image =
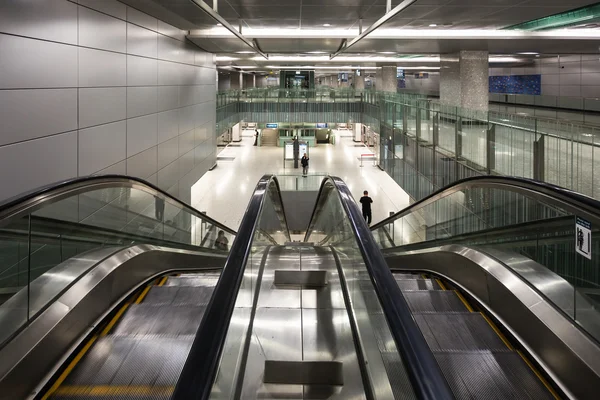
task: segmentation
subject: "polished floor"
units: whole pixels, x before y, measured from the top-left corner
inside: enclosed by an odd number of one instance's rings
[[[365,160],[361,168],[360,155],[373,152],[362,144],[354,142],[348,131],[334,131],[336,138],[335,144],[320,144],[310,149],[310,162],[309,173],[313,177],[301,178],[301,169],[294,169],[291,161],[283,163],[283,147],[253,147],[252,131],[244,135],[241,142],[231,144],[219,154],[216,168],[206,173],[192,188],[192,205],[202,211],[206,211],[208,215],[234,229],[238,228],[256,184],[263,174],[277,174],[283,187],[290,187],[297,184],[317,190],[322,176],[329,174],[340,177],[347,183],[356,201],[366,189],[373,200],[373,224],[387,217],[389,213],[398,211],[409,205],[409,197],[387,173],[374,166],[372,161]]]

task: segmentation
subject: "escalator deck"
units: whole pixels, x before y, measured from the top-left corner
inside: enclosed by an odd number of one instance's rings
[[[458,291],[447,290],[441,281],[429,279],[421,275],[395,273],[395,278],[416,320],[444,375],[457,399],[555,399],[559,397],[533,367],[510,343],[484,314],[474,311]]]
[[[124,305],[109,324],[98,334],[90,339],[42,399],[170,399],[191,347],[197,330],[220,274],[220,270],[201,273],[164,277],[147,287],[130,303]]]

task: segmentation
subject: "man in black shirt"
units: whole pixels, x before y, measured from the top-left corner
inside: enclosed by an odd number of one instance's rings
[[[368,225],[370,225],[372,218],[371,208],[371,204],[373,203],[372,199],[368,196],[368,191],[363,192],[364,196],[360,198],[360,202],[362,205],[362,210],[363,216]]]

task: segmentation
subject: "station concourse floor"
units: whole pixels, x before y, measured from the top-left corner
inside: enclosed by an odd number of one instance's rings
[[[287,175],[302,175],[302,168],[294,169],[291,161],[286,162],[285,169],[283,162],[283,148],[271,146],[253,147],[254,139],[250,131],[248,136],[243,136],[241,142],[231,144],[220,153],[216,168],[206,173],[192,188],[192,206],[206,213],[211,217],[234,229],[238,228],[256,184],[264,174]],[[350,131],[331,131],[336,137],[335,145],[329,144],[319,144],[315,147],[310,148],[309,174],[338,176],[346,182],[357,202],[365,189],[373,200],[372,211],[372,224],[380,221],[388,216],[391,211],[396,212],[409,205],[409,196],[386,172],[382,171],[369,160],[365,160],[360,168],[360,155],[373,152],[360,143],[355,143],[352,139]]]

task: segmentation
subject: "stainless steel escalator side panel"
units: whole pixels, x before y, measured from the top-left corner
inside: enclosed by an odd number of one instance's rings
[[[386,259],[391,269],[399,271],[425,271],[440,275],[452,282],[472,296],[504,326],[536,360],[539,364],[568,397],[580,399],[597,399],[600,386],[600,346],[554,306],[551,302],[523,280],[513,271],[498,260],[476,249],[455,245],[408,252],[386,252]]]
[[[222,268],[226,259],[225,255],[166,248],[152,245],[136,245],[122,250],[99,263],[73,285],[45,310],[26,328],[0,351],[0,399],[26,398],[33,395],[60,366],[91,330],[111,312],[113,308],[140,286],[144,282],[158,275],[171,271],[211,269]]]

